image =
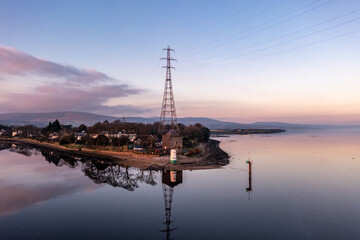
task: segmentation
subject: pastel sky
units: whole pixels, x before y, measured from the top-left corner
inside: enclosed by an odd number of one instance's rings
[[[178,61],[174,63],[173,84],[178,117],[207,117],[240,122],[277,121],[307,123],[360,123],[360,0],[221,0],[191,0],[95,1],[87,0],[35,1],[0,0],[0,113],[18,112],[82,111],[118,116],[158,116],[160,112],[165,75],[160,58],[166,56],[162,49],[169,45],[176,51],[173,55]]]

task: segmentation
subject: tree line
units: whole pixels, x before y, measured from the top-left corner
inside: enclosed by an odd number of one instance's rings
[[[48,142],[58,142],[63,145],[73,143],[83,144],[89,147],[110,146],[119,147],[130,143],[129,134],[136,134],[136,140],[140,140],[142,146],[146,148],[156,148],[156,142],[160,142],[163,132],[161,131],[160,122],[150,123],[146,124],[142,123],[124,122],[117,120],[113,122],[106,121],[97,123],[89,127],[83,124],[76,127],[69,125],[62,125],[57,119],[53,122],[50,122],[46,127],[40,128],[33,125],[17,126],[10,126],[0,125],[0,130],[3,129],[1,136],[8,137],[13,137],[13,132],[16,132],[15,136],[22,138],[30,138]],[[210,135],[210,130],[199,123],[187,126],[178,123],[179,135],[183,137],[183,143],[184,147],[192,147],[201,142],[207,142]],[[118,133],[125,133],[119,137],[112,137]],[[165,132],[169,130],[170,126],[164,126]],[[76,138],[80,133],[83,133],[81,139]]]

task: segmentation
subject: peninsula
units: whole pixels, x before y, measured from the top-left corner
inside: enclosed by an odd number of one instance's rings
[[[104,162],[110,162],[114,164],[118,164],[125,167],[134,167],[143,170],[189,170],[210,169],[219,168],[228,164],[229,162],[229,155],[219,147],[220,141],[209,139],[207,143],[202,143],[197,148],[199,152],[192,156],[180,155],[177,156],[177,163],[170,163],[169,159],[169,155],[165,155],[161,156],[157,155],[146,154],[130,151],[120,151],[82,148],[81,150],[67,147],[54,143],[41,142],[33,139],[9,138],[0,138],[0,143],[14,146],[19,145],[29,145],[36,148],[41,148],[51,150],[54,154],[61,155],[78,159],[94,160]]]
[[[37,148],[44,148],[69,157],[71,156],[81,159],[97,160],[119,164],[126,167],[134,167],[143,170],[184,170],[207,169],[218,168],[229,163],[229,156],[219,146],[219,141],[209,139],[210,134],[210,130],[200,124],[185,126],[181,124],[178,125],[181,136],[181,151],[178,151],[177,160],[176,164],[169,162],[169,151],[163,146],[162,135],[158,135],[159,123],[150,124],[121,122],[119,119],[111,123],[107,121],[97,123],[89,127],[82,125],[78,127],[74,127],[67,125],[62,125],[56,120],[44,128],[40,128],[30,125],[25,126],[11,127],[0,125],[0,143],[11,145],[25,144]]]

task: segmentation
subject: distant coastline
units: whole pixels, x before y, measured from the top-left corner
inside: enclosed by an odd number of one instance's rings
[[[219,130],[211,130],[211,134],[214,136],[223,135],[239,135],[258,134],[269,134],[282,133],[287,131],[283,129],[236,129],[232,130],[226,129],[221,129]]]

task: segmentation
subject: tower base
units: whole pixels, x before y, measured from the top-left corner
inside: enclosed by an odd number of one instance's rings
[[[166,151],[170,151],[170,149],[176,149],[177,154],[182,152],[183,145],[183,141],[181,136],[175,131],[169,131],[169,132],[163,135],[162,136],[162,149]]]

